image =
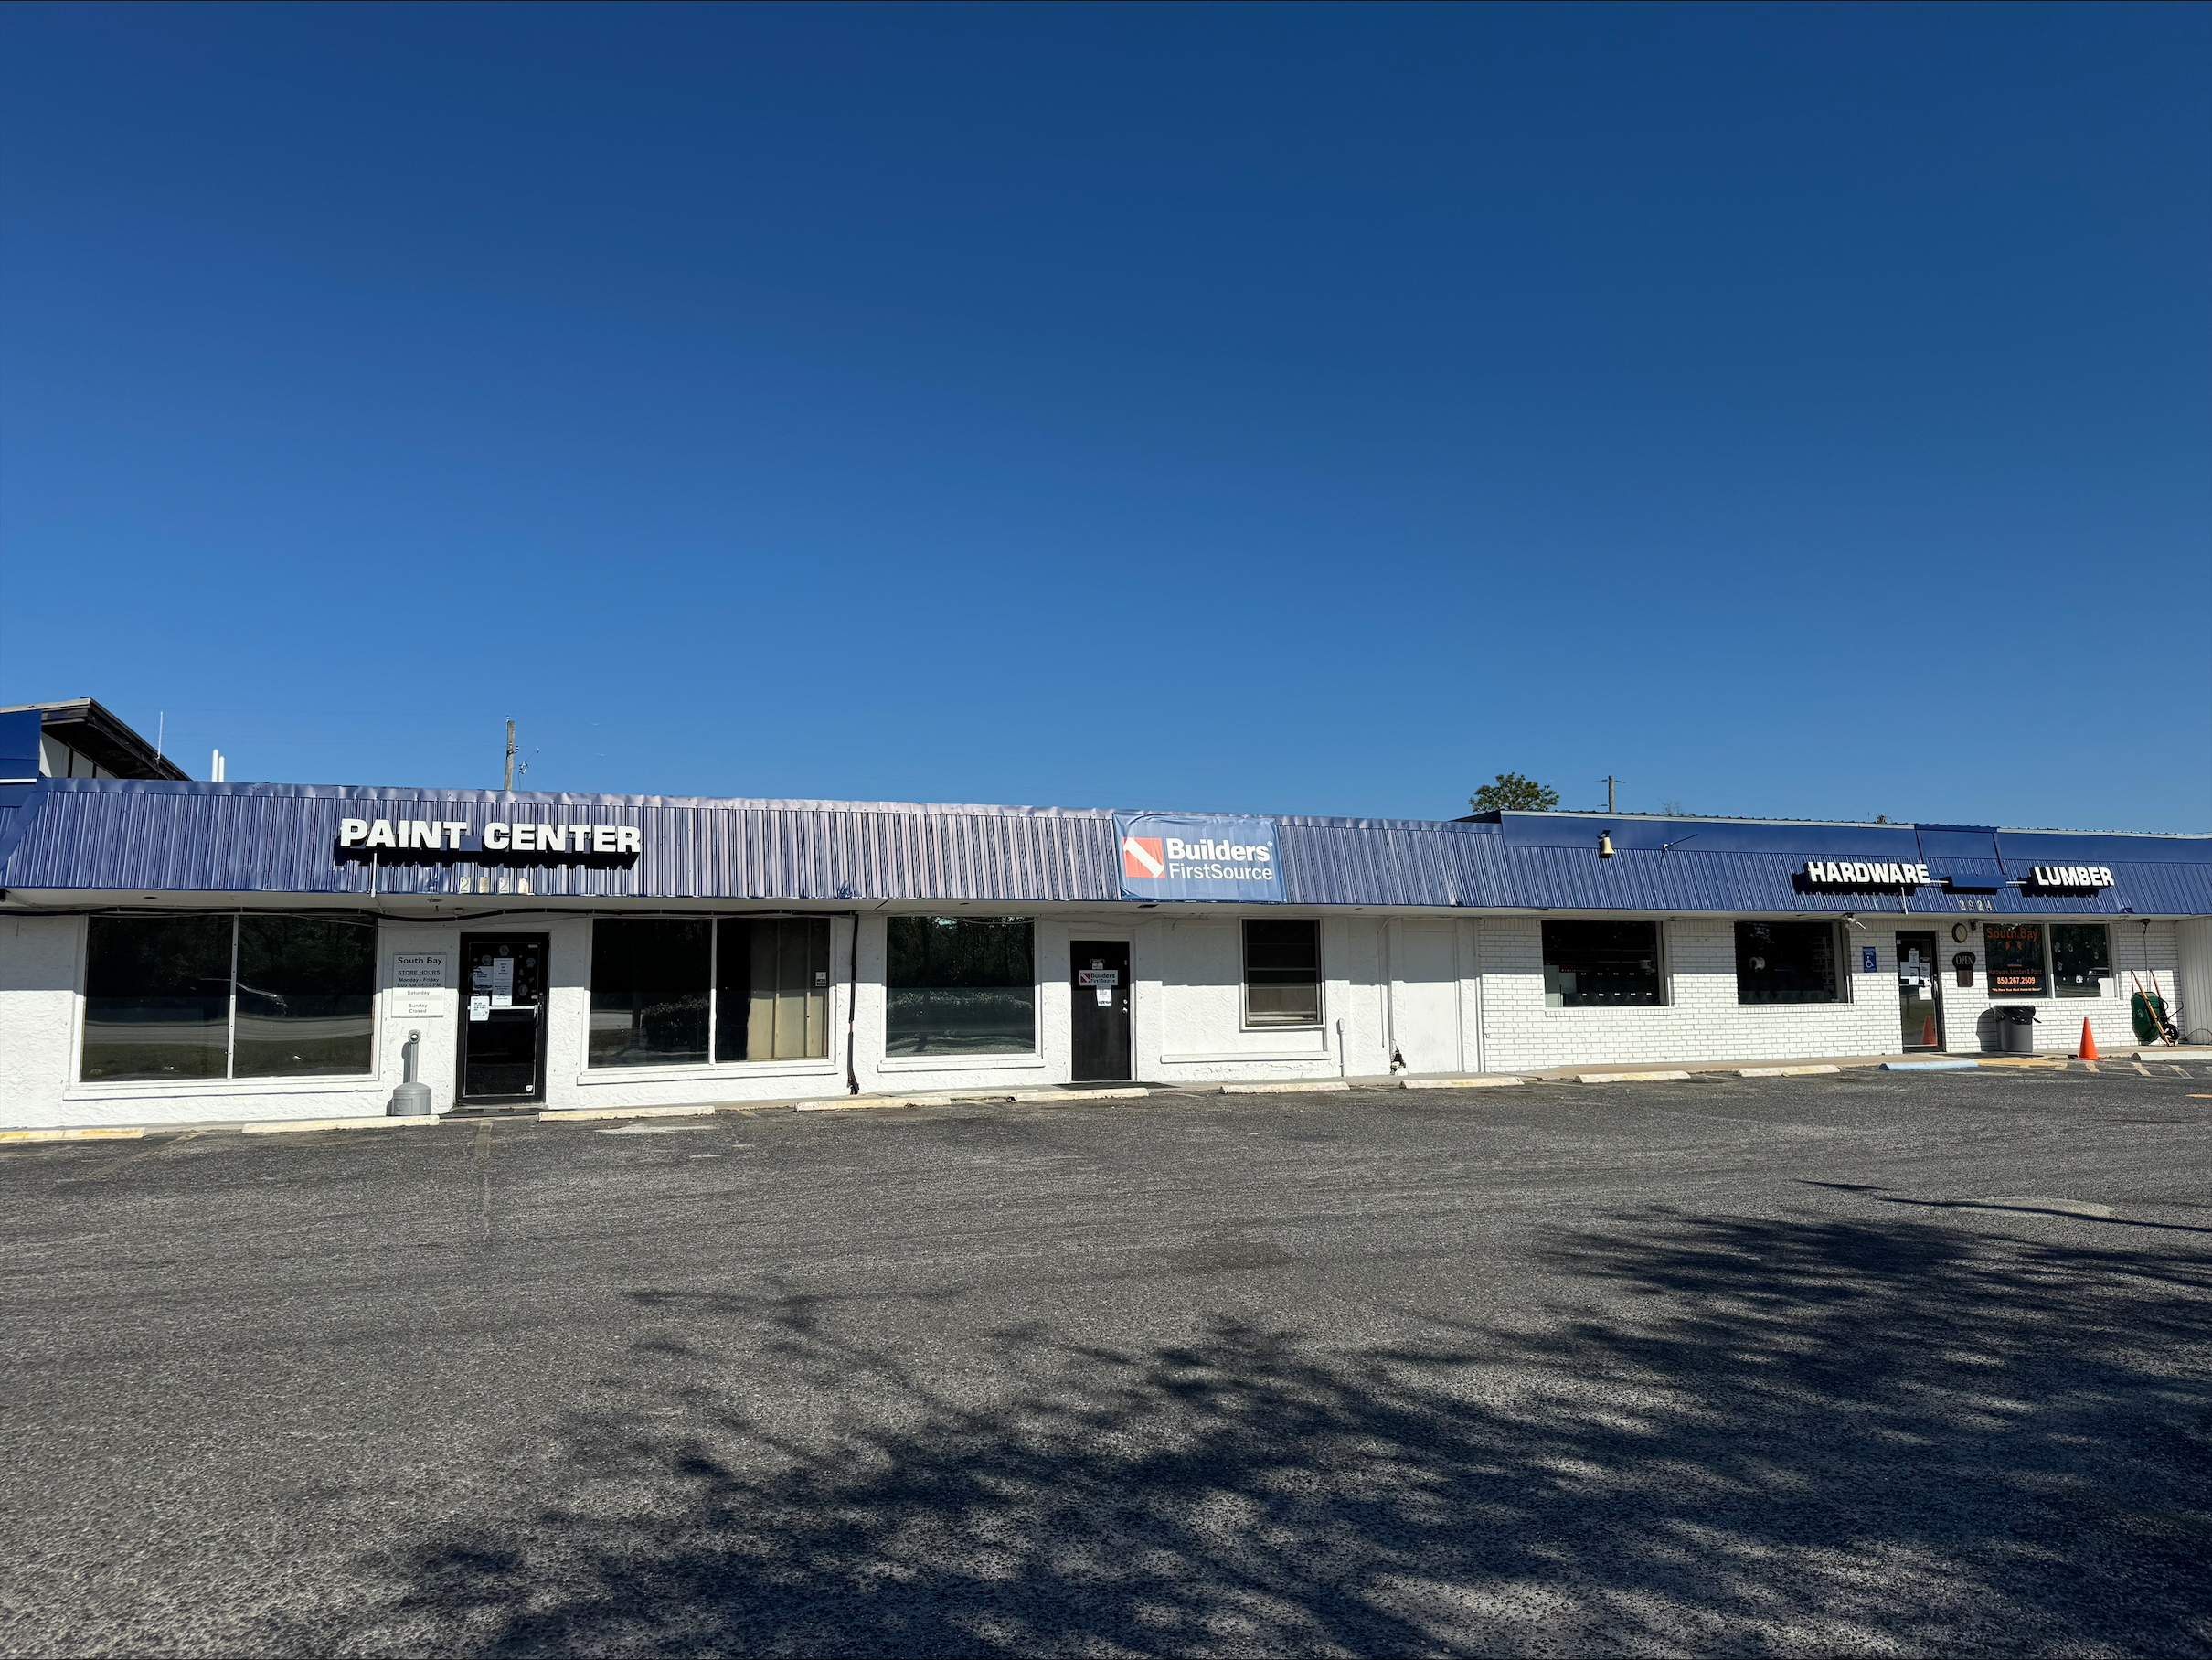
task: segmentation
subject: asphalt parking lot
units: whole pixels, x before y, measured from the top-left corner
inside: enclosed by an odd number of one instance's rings
[[[2212,1649],[2212,1081],[2111,1070],[1831,1077],[791,1113],[588,1126],[514,1121],[411,1130],[39,1144],[0,1152],[0,1287],[10,1365],[0,1482],[0,1648],[10,1654],[2204,1654]]]

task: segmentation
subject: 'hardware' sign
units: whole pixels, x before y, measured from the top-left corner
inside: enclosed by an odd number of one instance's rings
[[[1808,885],[1849,888],[1891,888],[1933,882],[1926,863],[1825,861],[1811,860],[1804,865],[1803,878]]]

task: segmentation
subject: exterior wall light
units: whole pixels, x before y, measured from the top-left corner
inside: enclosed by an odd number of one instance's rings
[[[1601,832],[1598,850],[1600,858],[1611,858],[1616,854],[1610,836],[1610,831]]]

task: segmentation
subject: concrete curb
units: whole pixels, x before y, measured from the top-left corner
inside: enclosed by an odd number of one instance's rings
[[[1879,1069],[1894,1071],[1967,1070],[1978,1069],[1979,1063],[1975,1060],[1961,1059],[1938,1060],[1884,1062]]]
[[[856,1096],[845,1098],[794,1102],[794,1110],[800,1112],[860,1110],[878,1108],[901,1108],[916,1104],[910,1098],[903,1097]]]
[[[1154,1091],[1144,1087],[1128,1087],[1085,1090],[1048,1090],[1015,1092],[1010,1099],[1017,1102],[1133,1099],[1148,1097]]]
[[[539,1122],[562,1122],[653,1117],[697,1117],[712,1116],[718,1109],[710,1104],[665,1107],[553,1109],[539,1112],[536,1116]]]
[[[1529,1080],[1518,1076],[1502,1075],[1477,1075],[1465,1077],[1426,1079],[1402,1079],[1398,1087],[1408,1090],[1455,1089],[1503,1087],[1523,1085]]]
[[[1645,1071],[1582,1074],[1577,1075],[1576,1081],[1586,1084],[1632,1081],[1675,1081],[1690,1080],[1693,1075],[1686,1070],[1653,1070]]]
[[[1300,1080],[1250,1083],[1226,1083],[1218,1086],[1219,1092],[1225,1094],[1270,1093],[1305,1093],[1322,1091],[1344,1091],[1350,1088],[1349,1084],[1341,1080],[1303,1081]]]
[[[1736,1075],[1744,1078],[1755,1078],[1838,1074],[1843,1069],[1836,1065],[1815,1064],[1812,1065],[1761,1067],[1737,1069]]]
[[[83,1126],[74,1127],[0,1131],[0,1144],[10,1144],[82,1140],[122,1140],[142,1138],[146,1133],[143,1127]]]
[[[409,1128],[432,1126],[447,1121],[443,1117],[433,1116],[366,1117],[293,1121],[249,1122],[238,1125],[240,1133],[266,1133],[315,1132],[330,1130]]]

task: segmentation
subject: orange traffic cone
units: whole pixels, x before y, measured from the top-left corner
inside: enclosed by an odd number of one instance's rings
[[[2100,1059],[2089,1019],[2085,1018],[2083,1022],[2080,1041],[2077,1058],[2086,1060],[2095,1060]]]
[[[1921,1042],[1923,1047],[1931,1049],[1937,1047],[1938,1039],[1935,1021],[1931,1013],[1925,1019]]]

